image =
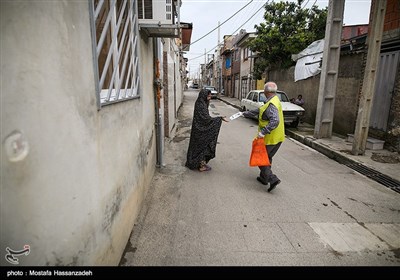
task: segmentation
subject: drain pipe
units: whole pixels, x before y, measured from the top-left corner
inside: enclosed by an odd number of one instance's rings
[[[156,167],[159,168],[163,166],[163,144],[162,125],[162,121],[160,112],[161,100],[161,95],[162,83],[160,77],[160,70],[159,49],[159,45],[158,38],[153,38],[153,51],[154,73],[154,91],[155,119],[156,141]]]

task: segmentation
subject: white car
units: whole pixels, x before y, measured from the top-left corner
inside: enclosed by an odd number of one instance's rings
[[[293,127],[297,127],[299,123],[300,119],[305,113],[304,108],[295,104],[291,103],[285,92],[281,91],[277,91],[277,95],[281,102],[284,118],[284,123],[290,125]],[[253,90],[248,93],[246,97],[241,100],[241,107],[242,111],[253,110],[258,108],[265,104],[266,98],[264,94],[263,90]]]
[[[214,88],[216,87],[206,85],[206,86],[203,87],[203,88],[211,91],[211,95],[212,99],[218,98],[217,97],[217,93],[218,93],[216,89]]]

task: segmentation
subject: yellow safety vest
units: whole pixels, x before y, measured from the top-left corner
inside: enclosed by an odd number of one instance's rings
[[[283,142],[285,138],[284,123],[283,113],[281,104],[279,99],[276,95],[273,97],[265,104],[259,109],[259,124],[258,131],[260,132],[262,128],[268,125],[269,121],[270,120],[263,120],[262,117],[263,114],[268,107],[271,102],[278,109],[279,115],[279,126],[272,130],[270,134],[266,134],[264,137],[264,143],[267,145],[274,145],[280,142]]]

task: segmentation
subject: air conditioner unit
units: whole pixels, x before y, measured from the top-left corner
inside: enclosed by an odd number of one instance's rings
[[[138,24],[147,24],[168,25],[175,24],[174,17],[174,13],[175,5],[174,0],[138,0]]]
[[[150,37],[158,37],[175,38],[179,37],[179,31],[180,25],[175,23],[175,16],[176,10],[179,13],[176,9],[179,9],[181,1],[177,0],[138,0],[138,21],[139,29],[143,31]]]

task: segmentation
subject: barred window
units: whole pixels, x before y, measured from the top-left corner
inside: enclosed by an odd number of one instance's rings
[[[114,103],[128,100],[139,97],[140,78],[139,77],[139,44],[137,16],[137,4],[135,0],[90,0],[90,6],[93,48],[95,55],[94,59],[96,87],[99,107]]]
[[[248,59],[249,55],[249,51],[250,51],[248,47],[247,47],[243,49],[243,59],[244,61]]]

